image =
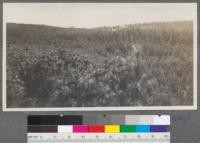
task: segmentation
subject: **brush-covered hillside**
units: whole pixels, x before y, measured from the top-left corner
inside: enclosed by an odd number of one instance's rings
[[[7,44],[6,50],[7,54],[7,107],[82,107],[115,106],[162,106],[193,105],[193,23],[190,21],[181,21],[179,22],[170,22],[135,24],[123,26],[90,28],[91,29],[71,27],[67,28],[52,27],[43,25],[33,25],[8,23],[6,28],[7,32],[6,38]]]

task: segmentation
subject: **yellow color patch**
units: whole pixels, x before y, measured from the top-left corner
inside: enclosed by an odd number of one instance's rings
[[[118,125],[105,125],[105,133],[116,133],[120,132],[120,126]]]

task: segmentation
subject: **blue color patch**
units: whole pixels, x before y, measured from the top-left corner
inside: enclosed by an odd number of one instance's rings
[[[136,132],[150,132],[150,125],[136,125]]]

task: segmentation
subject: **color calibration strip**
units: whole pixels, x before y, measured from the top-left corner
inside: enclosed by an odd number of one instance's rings
[[[31,133],[36,133],[40,132],[47,133],[53,132],[52,133],[90,133],[137,133],[160,132],[169,132],[169,126],[167,125],[57,125],[59,126],[53,125],[41,125],[39,126],[36,125],[32,126],[28,126],[28,132]]]
[[[56,143],[78,143],[82,142],[87,143],[131,143],[170,143],[170,117],[167,115],[158,116],[156,115],[99,115],[78,116],[80,115],[66,116],[45,115],[45,116],[28,116],[27,141],[29,143],[47,143],[51,142]]]

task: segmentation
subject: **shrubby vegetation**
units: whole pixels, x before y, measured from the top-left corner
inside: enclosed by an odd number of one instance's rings
[[[88,29],[80,28],[66,28],[52,27],[41,25],[31,25],[7,23],[7,103],[8,107],[72,107],[107,106],[159,106],[182,105],[192,105],[193,101],[193,41],[192,22],[188,21],[182,21],[176,22],[154,23],[127,25],[123,27],[118,26],[114,27],[104,27]]]

